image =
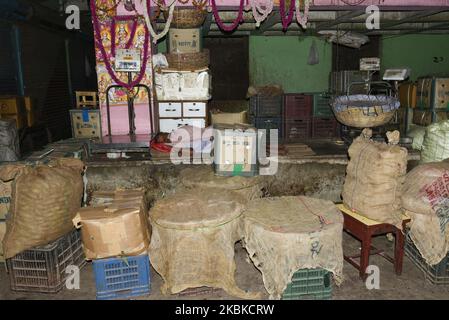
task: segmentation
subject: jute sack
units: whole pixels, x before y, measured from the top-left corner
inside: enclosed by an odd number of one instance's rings
[[[260,177],[240,177],[242,176],[229,177],[217,176],[211,167],[207,166],[197,167],[187,168],[181,171],[179,177],[182,186],[188,189],[196,189],[200,188],[205,189],[220,189],[223,191],[232,191],[241,195],[244,199],[248,201],[262,197],[264,185]]]
[[[407,174],[403,189],[403,193],[401,197],[402,201],[402,205],[406,210],[421,214],[433,215],[449,211],[449,162],[436,162],[432,163],[428,163],[417,166]]]
[[[222,189],[198,189],[180,191],[167,198],[157,201],[149,213],[152,231],[149,251],[152,265],[164,281],[161,290],[163,294],[175,294],[189,288],[207,287],[221,288],[233,296],[246,299],[260,297],[255,294],[248,293],[238,287],[234,277],[236,266],[234,258],[234,246],[242,237],[242,216],[244,208],[244,201],[241,196],[230,191],[224,193]]]
[[[264,285],[271,299],[280,299],[295,272],[301,269],[323,268],[333,273],[336,283],[340,284],[343,280],[343,250],[342,245],[343,223],[343,217],[341,213],[331,201],[299,196],[301,197],[283,197],[258,199],[251,202],[244,213],[244,237],[243,242],[251,260],[262,273]]]
[[[410,229],[408,234],[423,258],[430,265],[434,265],[440,263],[442,259],[447,256],[449,249],[449,226],[448,228],[449,216],[448,211],[443,214],[437,214],[435,213],[431,215],[425,214],[421,214],[414,212],[406,211],[407,215],[411,218],[411,222],[409,225]]]
[[[83,186],[82,173],[85,167],[81,160],[66,158],[51,161],[48,165],[27,166],[23,165],[9,165],[0,167],[0,180],[5,181],[13,180],[10,212],[10,216],[7,222],[7,230],[3,243],[4,254],[6,259],[10,258],[21,252],[53,241],[69,232],[73,229],[72,220],[81,205],[83,193]]]
[[[421,156],[421,162],[424,163],[441,161],[445,159],[449,158],[449,120],[440,122],[427,126],[423,142]]]
[[[401,194],[406,172],[407,164],[407,149],[401,147],[395,144],[399,141],[399,135],[398,131],[386,133],[389,138],[390,144],[380,143],[370,140],[372,131],[365,129],[360,137],[355,139],[349,149],[349,154],[350,160],[347,167],[347,173],[342,194],[343,202],[352,210],[366,217],[380,222],[392,224],[402,229],[401,208]]]

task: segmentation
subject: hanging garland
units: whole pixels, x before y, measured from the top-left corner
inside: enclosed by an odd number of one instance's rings
[[[285,1],[287,0],[280,0],[279,9],[280,12],[283,29],[286,30],[291,22],[292,22],[294,14],[294,8],[295,8],[294,4],[290,2],[289,13],[288,11],[288,16],[285,15]],[[292,1],[296,1],[294,0],[289,0]]]
[[[309,0],[296,0],[296,14],[297,22],[305,29],[307,29],[308,16],[309,12]],[[304,1],[304,14],[301,14],[300,10],[301,10],[300,6],[300,2],[303,1]]]
[[[103,59],[105,63],[106,68],[109,74],[112,79],[116,84],[125,88],[130,92],[131,92],[134,87],[140,83],[144,76],[146,71],[146,67],[148,62],[149,50],[149,33],[147,28],[145,26],[145,39],[144,46],[143,59],[140,72],[134,80],[129,83],[124,82],[119,79],[113,70],[101,38],[101,28],[99,20],[97,14],[97,10],[96,6],[95,1],[90,1],[90,6],[91,10],[94,29],[95,40],[101,53]],[[111,51],[113,49],[115,52],[115,41],[111,45]]]
[[[272,11],[273,9],[273,1],[271,0],[251,0],[251,6],[254,18],[256,22],[256,27],[260,27],[260,23],[265,20]]]
[[[211,0],[212,8],[213,13],[215,21],[220,28],[224,31],[226,32],[230,32],[234,30],[238,25],[241,22],[243,22],[243,20],[244,0],[240,0],[240,3],[238,15],[234,22],[230,25],[224,25],[224,24],[220,18],[218,11],[218,9],[216,5],[215,0]]]
[[[136,16],[116,16],[112,18],[111,29],[111,54],[114,58],[116,54],[116,22],[119,21],[133,21],[130,37],[128,41],[125,46],[126,50],[130,48],[133,42],[137,30],[138,22],[138,17]]]
[[[171,23],[173,19],[173,15],[176,3],[176,0],[172,0],[171,4],[169,6],[168,4],[169,10],[169,16],[167,20],[164,28],[162,32],[158,34],[153,29],[150,17],[150,1],[148,0],[143,0],[143,15],[145,19],[146,25],[152,37],[153,43],[157,43],[158,40],[162,38],[168,33]]]

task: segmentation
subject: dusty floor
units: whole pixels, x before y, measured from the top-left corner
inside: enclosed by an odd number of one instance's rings
[[[370,263],[380,267],[380,290],[367,290],[364,284],[358,277],[358,272],[352,266],[345,262],[344,267],[345,282],[338,288],[334,286],[333,299],[340,300],[363,299],[449,299],[449,285],[443,286],[438,286],[427,283],[421,271],[417,269],[407,257],[404,260],[403,273],[400,277],[395,275],[392,264],[378,256],[372,256]],[[23,293],[13,292],[9,289],[9,281],[4,267],[0,266],[0,299],[26,300],[31,299],[95,299],[95,283],[91,265],[89,264],[81,271],[81,279],[80,290],[69,291],[65,289],[56,295]],[[236,258],[237,268],[236,277],[238,285],[245,290],[265,292],[260,272],[251,264],[246,261],[246,251],[237,243],[236,248]],[[159,300],[180,299],[177,295],[163,296],[159,289],[163,279],[152,269],[152,292],[150,296],[137,299]],[[185,296],[181,299],[235,299],[220,290],[211,294],[199,296]],[[359,243],[350,236],[345,234],[344,239],[344,248],[346,253],[353,253],[358,249]],[[375,239],[374,244],[380,248],[385,248],[388,252],[392,252],[393,243],[388,241],[386,237],[382,236]]]

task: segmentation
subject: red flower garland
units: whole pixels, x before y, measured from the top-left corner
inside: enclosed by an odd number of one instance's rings
[[[149,46],[149,32],[147,27],[145,25],[145,40],[144,47],[143,60],[140,72],[136,78],[130,83],[126,83],[120,80],[116,75],[112,67],[107,55],[106,50],[102,42],[101,36],[101,32],[100,23],[97,16],[95,0],[91,0],[90,5],[94,29],[95,40],[98,46],[105,63],[106,68],[109,74],[115,83],[127,89],[128,90],[132,90],[135,86],[139,84],[143,78],[145,74],[148,60]],[[112,46],[116,45],[114,43]]]
[[[239,11],[238,15],[236,19],[232,24],[228,26],[223,23],[219,16],[217,7],[215,1],[216,0],[211,0],[211,1],[213,12],[214,17],[217,24],[220,28],[226,32],[230,32],[234,30],[238,25],[241,22],[243,22],[243,18],[244,0],[240,0],[240,4]]]
[[[293,20],[295,4],[291,2],[295,1],[297,0],[291,0],[288,15],[286,18],[285,11],[285,0],[280,0],[279,7],[283,29],[285,31]]]

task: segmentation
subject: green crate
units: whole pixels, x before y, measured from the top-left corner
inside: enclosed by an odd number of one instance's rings
[[[321,94],[314,94],[313,101],[313,116],[316,117],[333,117],[333,112],[330,105],[330,99],[331,99],[329,95],[324,93],[319,93]]]
[[[293,275],[291,283],[288,284],[282,296],[282,300],[327,300],[332,298],[332,290],[331,275],[329,271],[322,269],[300,269]]]

